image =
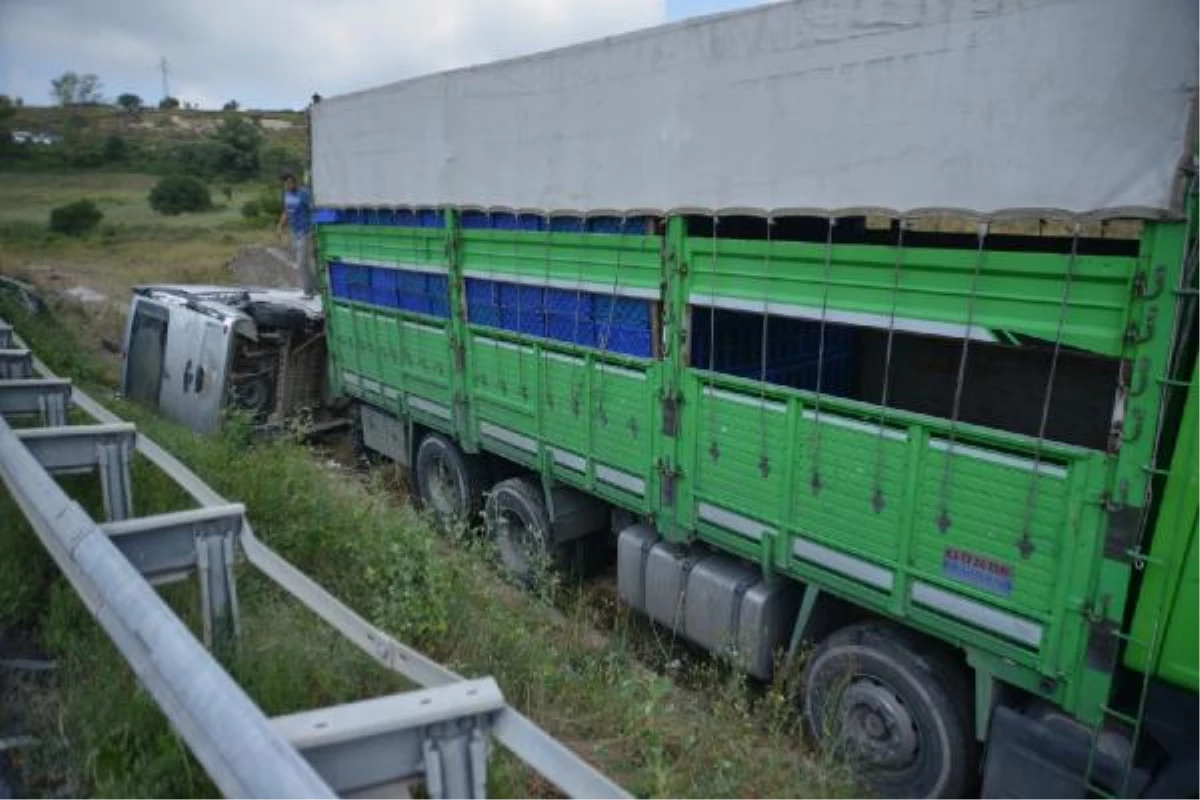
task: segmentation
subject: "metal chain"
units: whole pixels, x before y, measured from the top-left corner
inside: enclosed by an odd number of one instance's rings
[[[716,379],[715,361],[716,347],[716,299],[718,234],[719,216],[713,214],[712,223],[710,274],[709,332],[708,343],[708,386],[710,394],[708,399],[709,415],[709,432],[711,440],[709,450],[710,458],[715,462],[720,458],[720,447],[718,441],[718,406],[715,383]]]
[[[620,225],[618,233],[618,242],[613,281],[608,300],[608,313],[601,345],[601,352],[607,355],[610,349],[609,344],[612,334],[612,323],[619,295],[627,219],[627,215],[623,214],[620,220]],[[599,413],[602,427],[607,427],[606,391],[607,385],[606,370],[602,365],[599,376]]]
[[[980,223],[977,233],[978,241],[970,293],[968,297],[967,317],[963,337],[956,382],[951,421],[940,489],[940,513],[936,524],[941,533],[947,532],[952,524],[952,520],[948,507],[954,464],[954,446],[956,442],[957,428],[970,345],[974,324],[974,318],[979,280],[981,275],[985,252],[985,243],[988,230],[988,223]]]
[[[821,425],[820,421],[826,327],[830,282],[833,235],[837,220],[831,216],[828,221],[824,261],[822,272],[822,297],[818,347],[817,374],[814,401],[814,411],[811,442],[812,458],[812,472],[809,486],[814,494],[818,494],[823,487],[820,468],[822,446]]]
[[[769,476],[770,469],[766,415],[766,404],[767,370],[769,354],[769,299],[773,246],[773,236],[775,221],[769,214],[766,221],[767,225],[766,254],[764,264],[763,292],[760,339],[759,411],[760,445],[760,455],[759,468],[761,477],[765,479]]]
[[[1043,450],[1059,360],[1077,260],[1080,226],[1077,221],[1074,226],[1070,252],[1056,331],[1055,341],[1043,397],[1043,402],[1035,446],[1033,471],[1027,493],[1021,537],[1018,543],[1018,548],[1022,558],[1027,559],[1033,554],[1032,532],[1033,520],[1040,493],[1040,479]]]
[[[902,218],[898,220],[897,240],[895,246],[895,253],[892,292],[892,300],[885,353],[885,361],[881,384],[881,391],[876,442],[876,463],[872,506],[877,513],[882,512],[886,506],[886,498],[883,489],[883,477],[886,464],[886,452],[884,442],[884,427],[888,408],[890,388],[890,372],[893,354],[893,349],[904,247],[904,237],[908,222]]]

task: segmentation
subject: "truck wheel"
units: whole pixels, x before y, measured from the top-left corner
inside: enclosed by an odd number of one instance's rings
[[[898,628],[880,623],[860,623],[838,630],[816,649],[803,672],[802,711],[809,734],[820,747],[848,760],[882,797],[965,797],[976,768],[969,712],[973,700],[963,673],[952,661]]]
[[[541,487],[535,481],[525,477],[517,477],[496,483],[488,497],[485,510],[487,530],[495,543],[502,568],[513,580],[526,587],[532,587],[547,571],[561,568],[566,561],[566,548],[561,544],[552,544],[552,530]]]
[[[479,458],[462,453],[456,444],[441,434],[429,433],[422,440],[418,448],[415,465],[415,475],[418,492],[423,505],[432,511],[444,526],[460,522],[471,523],[479,513],[485,481],[483,468]]]

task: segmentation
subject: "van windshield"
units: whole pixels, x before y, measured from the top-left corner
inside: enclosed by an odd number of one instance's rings
[[[138,302],[130,332],[126,368],[125,391],[127,397],[137,400],[153,408],[158,407],[162,375],[164,351],[166,344],[168,321],[168,312],[159,306],[145,302]]]

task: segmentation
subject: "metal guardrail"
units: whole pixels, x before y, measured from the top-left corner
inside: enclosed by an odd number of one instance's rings
[[[228,797],[325,797],[403,791],[415,780],[423,780],[430,797],[485,797],[487,741],[489,734],[571,797],[629,797],[622,789],[506,703],[493,679],[467,680],[373,626],[256,538],[241,506],[225,500],[173,456],[66,381],[55,378],[0,319],[0,476],[53,558],[219,788]],[[427,688],[268,720],[158,596],[151,585],[198,576],[205,642],[238,635],[237,595],[232,567],[237,543],[248,561],[384,666]],[[166,473],[201,506],[195,510],[134,518],[129,466],[134,449]],[[50,471],[90,471],[99,469],[108,520],[99,525],[53,481]],[[46,427],[13,431],[3,415],[40,414]],[[99,424],[75,427],[66,424],[67,398]]]

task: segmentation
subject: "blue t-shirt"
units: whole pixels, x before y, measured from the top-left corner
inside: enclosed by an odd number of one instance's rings
[[[310,232],[311,218],[311,196],[307,187],[302,186],[293,191],[285,191],[284,201],[290,227],[294,236],[306,235]]]

